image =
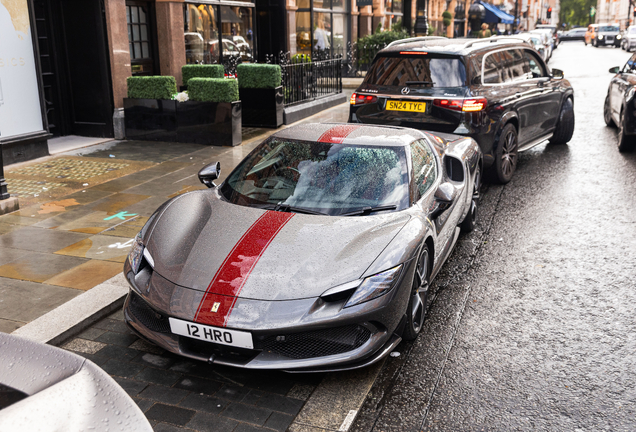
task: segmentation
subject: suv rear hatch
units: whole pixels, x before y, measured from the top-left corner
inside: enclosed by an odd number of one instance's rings
[[[468,83],[466,67],[461,56],[430,53],[419,51],[406,51],[381,54],[376,57],[361,86],[352,96],[350,121],[357,122],[411,127],[442,132],[454,132],[462,120],[462,111],[475,111],[468,106],[474,103],[475,99],[468,99]]]

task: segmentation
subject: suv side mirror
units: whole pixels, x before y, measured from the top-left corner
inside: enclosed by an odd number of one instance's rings
[[[559,69],[554,68],[551,70],[552,76],[552,78],[557,79],[563,79],[564,77],[564,73],[563,71]]]
[[[202,183],[209,188],[217,186],[213,182],[214,180],[220,177],[221,169],[220,162],[216,162],[207,165],[201,169],[198,173],[198,177],[201,182]]]
[[[613,67],[609,69],[609,73],[610,73],[614,74],[619,73],[620,69],[620,67],[618,66],[614,67]]]

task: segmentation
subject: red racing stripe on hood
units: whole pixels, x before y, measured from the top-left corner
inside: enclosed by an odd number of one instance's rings
[[[360,126],[358,125],[351,125],[348,124],[344,125],[339,125],[332,128],[323,133],[318,139],[318,142],[328,143],[341,144],[347,136]]]
[[[275,211],[266,211],[244,234],[225,259],[210,283],[199,305],[194,321],[203,324],[225,327],[238,296],[256,264],[269,245],[284,226],[295,214]]]

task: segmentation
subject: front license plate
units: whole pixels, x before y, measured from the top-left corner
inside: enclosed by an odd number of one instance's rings
[[[252,333],[209,326],[177,319],[170,317],[169,321],[172,333],[192,338],[234,347],[253,349]]]
[[[386,110],[399,111],[415,112],[419,112],[424,113],[426,108],[426,102],[397,101],[399,100],[388,100],[386,104]]]

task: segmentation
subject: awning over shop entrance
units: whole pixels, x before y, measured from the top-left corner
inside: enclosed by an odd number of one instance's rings
[[[495,23],[512,24],[514,20],[513,16],[501,10],[494,6],[484,2],[479,2],[485,9],[486,14],[482,22],[491,23]]]

